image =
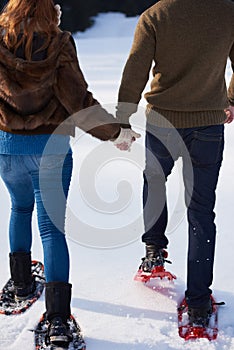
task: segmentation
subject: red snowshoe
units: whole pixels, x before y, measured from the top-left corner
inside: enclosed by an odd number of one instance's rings
[[[134,278],[134,280],[142,282],[147,282],[152,278],[159,278],[161,279],[166,278],[169,280],[177,279],[175,278],[177,277],[168,271],[166,271],[164,266],[165,262],[170,263],[172,263],[170,261],[166,260],[168,253],[163,249],[156,250],[154,245],[146,245],[146,257],[142,258],[142,262],[137,273]]]
[[[218,334],[218,305],[221,305],[225,303],[216,303],[212,295],[211,300],[212,309],[207,319],[204,323],[202,322],[199,324],[189,322],[188,311],[188,306],[185,299],[183,299],[178,308],[178,326],[179,336],[187,340],[202,338],[205,338],[211,341],[216,339]]]

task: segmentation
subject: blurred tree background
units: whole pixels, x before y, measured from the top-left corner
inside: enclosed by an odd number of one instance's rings
[[[152,5],[158,1],[154,0],[58,0],[53,2],[60,4],[63,12],[61,25],[61,29],[68,30],[72,32],[83,31],[89,27],[93,24],[93,17],[102,12],[121,12],[129,16],[135,16],[141,14],[144,10]],[[7,2],[7,0],[0,0],[0,8],[2,9]]]
[[[7,2],[7,0],[0,0],[0,10],[2,10],[2,9]]]
[[[63,13],[61,27],[72,32],[79,31],[83,31],[89,27],[93,24],[93,17],[102,12],[121,12],[129,16],[135,16],[141,14],[143,11],[158,1],[155,0],[56,0],[61,5]]]

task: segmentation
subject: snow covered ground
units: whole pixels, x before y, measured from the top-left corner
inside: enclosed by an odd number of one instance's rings
[[[219,317],[220,332],[217,341],[200,340],[193,342],[186,342],[177,335],[176,307],[184,292],[186,276],[187,227],[182,196],[182,186],[180,176],[180,163],[176,166],[168,184],[168,192],[170,204],[170,223],[168,228],[169,246],[169,257],[174,263],[168,267],[178,277],[174,283],[154,281],[147,285],[132,281],[134,274],[144,253],[144,247],[139,239],[143,231],[142,224],[141,193],[142,182],[141,175],[144,162],[143,140],[144,132],[144,100],[139,111],[132,119],[135,129],[142,133],[142,137],[133,147],[131,152],[127,154],[114,149],[109,143],[103,144],[79,132],[73,144],[75,164],[68,211],[67,232],[71,258],[71,271],[70,280],[73,285],[72,309],[83,330],[88,350],[148,350],[152,349],[169,350],[183,349],[190,350],[234,350],[234,312],[233,245],[234,241],[232,229],[233,224],[234,160],[232,156],[234,144],[234,124],[226,126],[226,146],[223,165],[217,190],[216,221],[218,229],[213,291],[217,301],[226,301],[226,306],[220,308]],[[126,18],[120,14],[106,14],[97,16],[95,27],[75,36],[81,66],[90,89],[98,99],[112,110],[116,100],[122,69],[129,51],[137,18]],[[33,350],[33,334],[28,330],[33,328],[44,309],[44,296],[25,314],[18,316],[0,316],[0,350]],[[10,206],[8,194],[0,181],[1,205],[1,239],[0,259],[1,263],[0,286],[9,277],[7,224]],[[34,228],[33,257],[42,260],[42,250],[35,217],[33,223]],[[231,69],[228,64],[226,76],[228,82],[231,76]],[[161,288],[155,288],[159,283]]]

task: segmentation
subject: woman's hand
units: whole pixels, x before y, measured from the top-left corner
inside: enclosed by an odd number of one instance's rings
[[[129,128],[121,128],[120,134],[114,142],[114,145],[119,149],[123,151],[129,151],[131,150],[131,146],[132,144],[136,139],[141,137],[142,136],[138,133]]]

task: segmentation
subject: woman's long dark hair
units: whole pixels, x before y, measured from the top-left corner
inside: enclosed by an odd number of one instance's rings
[[[20,45],[23,44],[25,48],[25,57],[30,61],[32,53],[32,42],[34,33],[38,32],[45,37],[45,44],[39,49],[45,49],[48,45],[53,34],[59,31],[57,24],[58,21],[57,16],[57,12],[54,6],[53,0],[9,0],[8,4],[4,8],[0,16],[0,31],[3,41],[8,49],[15,52]]]

